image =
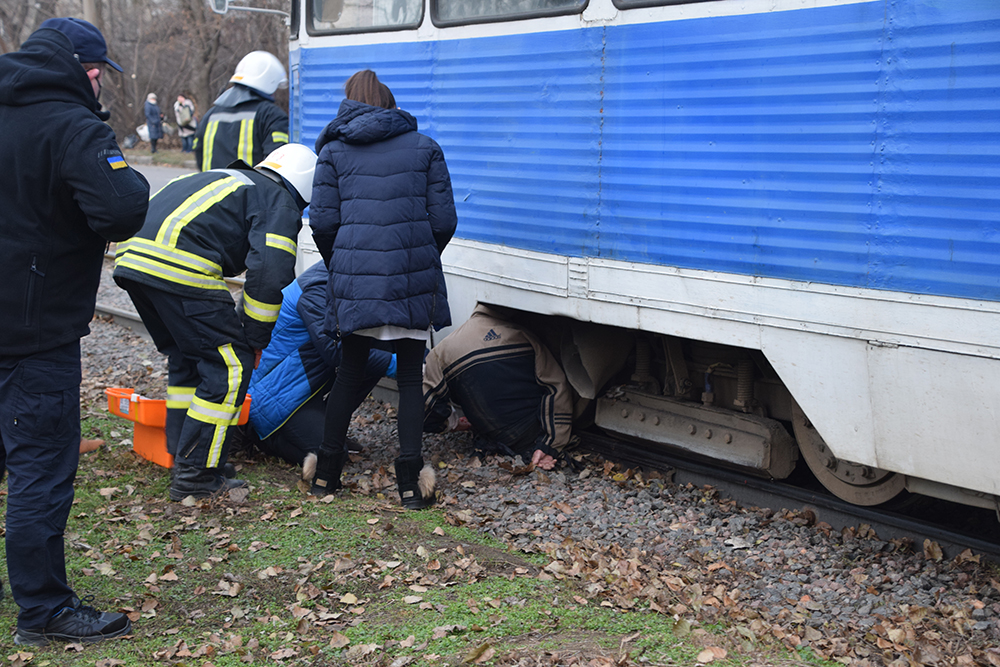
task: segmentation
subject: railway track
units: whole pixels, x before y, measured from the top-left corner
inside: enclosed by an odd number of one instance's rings
[[[835,530],[867,525],[883,540],[909,539],[918,552],[927,540],[938,545],[946,558],[952,558],[967,549],[994,563],[1000,563],[1000,525],[994,512],[922,497],[914,500],[909,508],[863,507],[847,503],[825,492],[814,480],[805,475],[781,481],[765,479],[721,468],[715,463],[702,462],[676,456],[662,449],[634,443],[594,432],[581,433],[583,448],[609,459],[633,467],[672,472],[672,481],[678,484],[709,485],[745,506],[765,507],[776,511],[784,509],[801,510],[816,521],[828,524]]]
[[[1000,525],[994,512],[922,497],[907,508],[862,507],[847,503],[829,494],[805,473],[783,481],[769,480],[721,467],[715,462],[703,462],[675,455],[663,449],[611,437],[600,433],[587,431],[580,435],[584,449],[631,467],[670,471],[674,484],[710,485],[743,505],[765,507],[777,511],[784,509],[803,510],[805,514],[838,530],[866,525],[882,540],[911,540],[916,551],[922,549],[925,541],[936,543],[948,559],[967,549],[994,563],[1000,564]],[[146,336],[141,320],[135,313],[99,303],[96,308],[97,314],[111,317],[118,324]],[[396,395],[388,386],[376,388],[377,399],[392,402]],[[227,280],[233,287],[242,286],[242,279]]]

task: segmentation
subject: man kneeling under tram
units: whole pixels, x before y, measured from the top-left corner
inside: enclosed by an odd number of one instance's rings
[[[476,437],[474,447],[486,453],[516,455],[542,469],[552,469],[571,436],[574,408],[573,391],[559,363],[534,333],[507,318],[504,310],[479,304],[465,323],[452,332],[432,349],[425,360],[423,385],[425,406],[424,431],[432,433],[469,429],[451,408],[451,401],[461,408]]]
[[[174,460],[170,490],[170,499],[199,498],[247,484],[243,480],[230,479],[225,473],[231,429],[238,419],[253,369],[267,345],[281,305],[281,290],[294,279],[297,236],[301,226],[301,213],[310,201],[316,154],[301,144],[287,144],[275,150],[254,168],[238,161],[228,167],[185,176],[170,182],[151,199],[144,227],[135,237],[117,247],[114,280],[127,291],[158,350],[168,356],[167,447]],[[237,308],[223,278],[247,271],[241,303]]]

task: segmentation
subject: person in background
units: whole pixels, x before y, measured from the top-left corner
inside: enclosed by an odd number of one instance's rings
[[[149,139],[151,147],[151,153],[157,153],[157,141],[163,137],[163,127],[162,129],[163,116],[157,103],[157,97],[155,93],[149,93],[144,104],[144,112]]]
[[[424,367],[425,432],[437,433],[457,429],[458,417],[449,405],[452,401],[460,407],[476,435],[475,447],[485,452],[517,455],[543,469],[552,469],[561,450],[570,442],[573,415],[573,393],[562,369],[546,347],[531,331],[510,321],[502,310],[479,304],[469,319],[435,346],[428,355]]]
[[[176,502],[190,495],[197,498],[245,485],[242,480],[226,479],[225,470],[232,429],[239,415],[253,369],[267,345],[281,305],[281,290],[293,280],[301,213],[309,203],[316,155],[301,144],[286,144],[253,168],[239,161],[232,168],[192,174],[173,180],[152,197],[145,223],[137,235],[116,247],[114,282],[126,289],[157,349],[168,356],[166,445],[174,460],[169,495]],[[236,306],[223,277],[246,273],[240,307]]]
[[[201,171],[227,167],[237,159],[250,164],[256,164],[275,149],[288,142],[288,115],[275,104],[273,95],[278,88],[287,86],[286,69],[279,59],[266,51],[255,51],[246,55],[237,66],[230,82],[234,84],[220,96],[199,123],[194,142],[196,163]]]
[[[148,204],[149,184],[126,163],[99,101],[105,68],[122,69],[107,57],[107,45],[98,28],[85,21],[67,17],[46,20],[16,51],[0,57],[0,162],[11,167],[0,181],[0,303],[6,321],[0,329],[0,473],[8,472],[5,535],[7,570],[14,600],[19,607],[14,644],[42,646],[51,642],[95,642],[127,634],[132,624],[123,613],[102,612],[82,603],[68,582],[64,553],[64,534],[74,495],[73,483],[79,463],[81,358],[80,339],[89,333],[107,242],[125,240],[141,228]]]
[[[197,120],[195,117],[195,108],[193,102],[184,95],[180,94],[174,104],[173,108],[178,129],[178,134],[182,140],[182,152],[193,152],[194,137],[197,126]]]
[[[302,479],[311,480],[314,474],[318,449],[323,437],[327,394],[336,376],[341,357],[340,340],[324,331],[327,302],[328,271],[321,261],[307,269],[283,290],[281,308],[268,346],[264,349],[260,363],[253,373],[248,391],[251,397],[249,424],[258,438],[256,445],[261,451],[302,467]],[[395,377],[395,358],[390,352],[374,349],[370,353],[360,388],[353,401],[355,409],[383,376]]]
[[[433,468],[424,465],[422,454],[422,364],[430,329],[448,326],[451,321],[440,255],[456,230],[457,218],[449,174],[441,147],[431,138],[418,133],[415,117],[397,108],[392,92],[368,69],[352,75],[345,84],[345,96],[336,118],[321,132],[315,146],[320,156],[316,170],[310,220],[314,239],[329,271],[329,293],[325,329],[341,335],[343,359],[327,404],[324,435],[311,491],[322,496],[341,487],[340,476],[347,457],[346,436],[373,342],[392,341],[397,358],[397,383],[400,395],[397,422],[400,450],[394,465],[400,498],[405,509],[422,509],[435,501]]]

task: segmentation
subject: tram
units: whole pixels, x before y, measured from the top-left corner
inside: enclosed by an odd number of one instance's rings
[[[458,208],[458,232],[443,256],[454,320],[461,323],[478,302],[516,309],[540,324],[574,386],[604,431],[777,478],[787,477],[802,460],[829,491],[859,506],[886,503],[906,491],[997,509],[1000,474],[1000,3],[989,0],[293,0],[290,115],[292,139],[310,145],[338,109],[346,79],[359,69],[372,68],[445,151]],[[304,230],[301,262],[318,259]]]

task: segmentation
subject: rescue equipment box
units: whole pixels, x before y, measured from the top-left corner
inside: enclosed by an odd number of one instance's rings
[[[136,394],[133,389],[112,387],[105,390],[108,400],[108,408],[111,413],[128,420],[134,422],[133,441],[133,449],[138,455],[163,467],[172,468],[173,458],[167,451],[165,430],[167,409],[165,400],[151,399]],[[246,395],[237,423],[241,425],[247,423],[251,397]]]

